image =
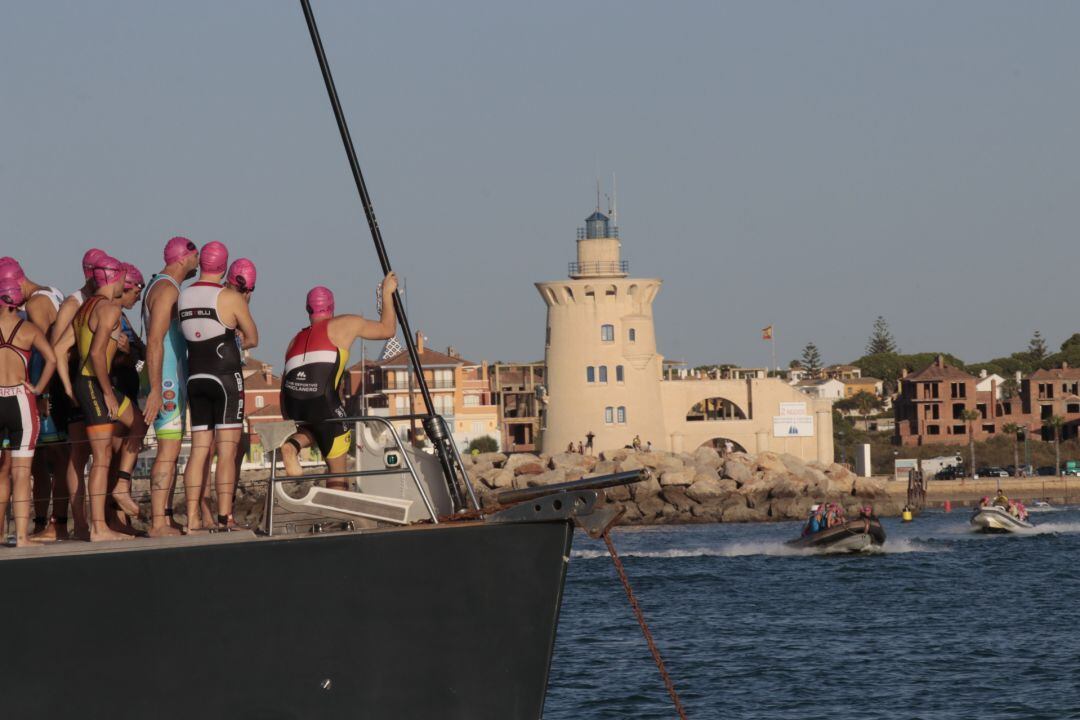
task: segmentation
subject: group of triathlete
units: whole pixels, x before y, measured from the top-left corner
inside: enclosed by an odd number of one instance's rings
[[[164,247],[164,267],[146,282],[136,267],[93,248],[82,259],[84,285],[68,295],[29,279],[18,260],[0,257],[0,478],[0,531],[4,530],[8,504],[13,501],[17,545],[69,538],[69,506],[74,538],[96,541],[135,537],[131,522],[141,511],[131,494],[132,473],[149,427],[153,426],[157,448],[150,475],[151,503],[147,534],[153,537],[237,527],[232,513],[244,426],[244,351],[258,345],[258,331],[249,307],[256,282],[255,263],[243,257],[230,264],[227,246],[214,240],[200,249],[185,237],[173,237]],[[377,323],[355,315],[335,316],[334,293],[322,286],[311,289],[305,301],[310,323],[289,343],[281,392],[283,415],[298,425],[280,450],[288,474],[300,475],[299,452],[316,445],[333,472],[344,472],[351,438],[338,390],[352,344],[358,339],[386,339],[397,333],[392,297],[398,283],[392,272],[382,281],[382,312]],[[184,473],[187,523],[182,527],[173,518],[172,502],[177,463],[189,417],[192,445]],[[136,334],[125,313],[141,300],[143,339]],[[210,509],[206,480],[215,455],[216,518]]]
[[[1011,516],[1019,520],[1024,521],[1028,521],[1028,511],[1025,505],[1019,500],[1010,500],[1000,488],[993,499],[987,496],[982,497],[979,504],[980,508],[993,506],[1002,508]]]

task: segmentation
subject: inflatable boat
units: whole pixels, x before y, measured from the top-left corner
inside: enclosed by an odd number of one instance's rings
[[[976,509],[969,522],[982,532],[993,533],[1011,533],[1022,532],[1035,528],[1032,524],[1009,513],[1007,509],[999,506],[991,505]]]
[[[878,518],[872,517],[868,519],[862,518],[852,519],[834,527],[808,534],[784,543],[790,547],[819,551],[825,553],[850,553],[869,552],[881,547],[886,539],[886,534]]]

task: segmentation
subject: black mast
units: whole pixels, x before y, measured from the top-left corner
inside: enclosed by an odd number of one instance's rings
[[[362,204],[378,257],[384,274],[391,272],[391,266],[369,194],[362,173],[313,13],[309,0],[300,0],[301,5],[351,170]],[[399,292],[395,291],[393,298],[394,309],[399,320],[417,383],[427,410],[427,416],[423,422],[427,434],[434,446],[456,509],[466,509],[459,483],[468,483],[467,479],[455,471],[453,440],[446,431],[440,419],[434,416],[434,406],[414,339]]]

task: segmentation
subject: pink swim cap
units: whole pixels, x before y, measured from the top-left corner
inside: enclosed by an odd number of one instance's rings
[[[164,260],[166,264],[171,264],[181,261],[187,257],[198,252],[197,246],[191,241],[184,237],[178,236],[170,239],[167,243],[164,249]]]
[[[10,279],[16,284],[20,283],[25,278],[25,274],[19,262],[13,258],[9,257],[4,257],[0,259],[0,277],[6,280]]]
[[[97,259],[93,268],[93,278],[96,285],[100,288],[117,282],[124,272],[124,266],[119,260],[107,255],[103,255]]]
[[[240,258],[233,262],[228,271],[227,276],[228,283],[233,286],[241,292],[254,291],[257,277],[255,264],[249,259],[245,258]]]
[[[228,263],[229,256],[227,247],[223,243],[216,241],[211,241],[204,245],[200,252],[200,271],[206,274],[221,274],[225,273]]]
[[[94,268],[98,260],[108,255],[105,252],[97,248],[92,248],[85,253],[82,260],[82,266],[85,279],[91,279]]]
[[[145,282],[142,273],[134,265],[124,262],[121,264],[125,272],[124,290],[128,290],[137,287],[141,288],[145,286]]]
[[[331,290],[323,286],[317,286],[308,292],[306,299],[306,308],[309,315],[334,315],[334,296]]]
[[[19,307],[23,302],[24,298],[20,287],[18,283],[13,281],[9,278],[5,278],[0,283],[0,304],[9,307]]]

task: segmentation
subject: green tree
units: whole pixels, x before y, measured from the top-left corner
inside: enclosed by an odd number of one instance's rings
[[[1007,400],[1017,396],[1019,393],[1019,386],[1015,378],[1016,377],[1009,377],[1004,380],[1001,387],[1002,398]]]
[[[498,452],[498,441],[489,435],[485,435],[474,439],[469,444],[467,449],[470,454],[475,450],[480,453]]]
[[[1013,440],[1014,472],[1014,477],[1020,477],[1019,450],[1019,437],[1022,427],[1018,424],[1009,422],[1002,426],[1002,432],[1011,436]]]
[[[1055,475],[1061,475],[1060,450],[1061,430],[1065,423],[1064,418],[1054,415],[1044,420],[1044,427],[1048,427],[1051,431],[1054,443],[1055,453]]]
[[[1046,343],[1039,330],[1036,330],[1033,336],[1029,342],[1028,350],[1028,354],[1036,364],[1047,358],[1048,352]]]
[[[817,377],[821,371],[822,365],[822,361],[820,353],[815,344],[811,342],[805,346],[802,352],[800,363],[801,367],[806,370],[810,377]]]
[[[976,470],[975,445],[974,434],[974,422],[978,420],[981,416],[979,412],[975,410],[964,410],[962,417],[966,421],[969,440],[969,448],[970,468],[971,476],[974,478]]]
[[[867,344],[865,352],[866,355],[879,355],[885,353],[895,354],[899,352],[897,345],[887,322],[883,317],[879,315],[874,324],[872,332]]]

